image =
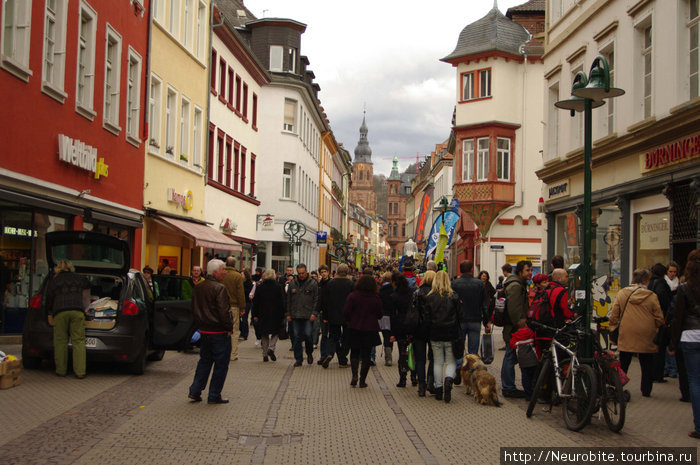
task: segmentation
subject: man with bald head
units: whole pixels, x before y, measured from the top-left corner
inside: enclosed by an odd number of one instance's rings
[[[555,323],[556,327],[562,327],[565,321],[574,318],[574,314],[569,307],[568,282],[568,274],[566,270],[562,268],[555,268],[552,272],[552,278],[547,288],[547,292],[550,300],[550,305],[554,312]]]

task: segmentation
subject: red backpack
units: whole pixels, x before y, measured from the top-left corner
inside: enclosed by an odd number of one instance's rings
[[[557,310],[565,293],[565,289],[561,290],[555,300],[554,307],[550,302],[551,288],[548,287],[542,290],[538,290],[535,294],[527,312],[527,319],[532,320],[545,325],[553,327],[559,327],[563,322],[563,315]]]

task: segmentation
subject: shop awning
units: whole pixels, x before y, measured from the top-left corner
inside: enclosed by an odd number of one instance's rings
[[[156,218],[193,239],[197,247],[211,248],[221,250],[242,251],[242,247],[240,243],[230,238],[209,226],[192,222],[161,216],[157,216]]]

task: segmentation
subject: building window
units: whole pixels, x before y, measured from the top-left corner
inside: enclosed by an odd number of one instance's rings
[[[235,83],[236,81],[236,102],[235,107],[236,111],[240,114],[241,108],[241,78],[240,76],[236,76]]]
[[[472,138],[467,140],[463,140],[462,155],[463,159],[462,168],[462,182],[470,182],[473,180],[474,162],[474,142]]]
[[[689,69],[690,99],[697,98],[700,94],[699,64],[700,60],[700,47],[699,49],[700,36],[699,32],[700,26],[700,0],[690,0],[689,10],[689,21],[688,25],[689,31]]]
[[[190,106],[189,100],[183,96],[181,101],[180,122],[180,152],[179,161],[187,165],[189,164],[189,128]]]
[[[208,178],[213,181],[214,177],[215,157],[215,126],[209,123],[208,132],[208,164],[207,162],[208,170]]]
[[[507,138],[498,138],[497,143],[497,177],[499,181],[510,181],[510,170],[511,148],[511,141]]]
[[[164,20],[165,6],[166,0],[153,0],[153,13],[154,19],[162,24]]]
[[[251,154],[250,171],[250,190],[249,195],[253,197],[254,197],[255,193],[255,174],[256,160],[256,156],[255,154]]]
[[[479,97],[483,98],[491,96],[491,70],[489,69],[479,71]]]
[[[292,199],[293,188],[294,170],[294,165],[285,163],[283,167],[282,186],[282,198],[287,199]]]
[[[223,185],[225,181],[224,176],[224,169],[226,165],[225,154],[225,136],[224,132],[219,129],[217,131],[218,163],[217,177],[216,180]]]
[[[257,123],[258,103],[258,99],[257,95],[253,92],[252,101],[252,128],[257,131]]]
[[[210,92],[217,96],[216,86],[217,72],[216,68],[217,58],[217,53],[215,49],[212,49],[211,53],[211,57],[210,84]]]
[[[237,191],[239,190],[239,185],[240,167],[239,162],[241,151],[240,143],[236,143],[234,151],[234,161],[233,184],[233,189]]]
[[[139,136],[140,91],[141,77],[141,58],[130,46],[129,51],[129,57],[127,79],[127,98],[126,129],[127,137],[132,138],[134,142],[140,143]]]
[[[65,61],[66,49],[67,9],[67,0],[46,0],[45,9],[43,69],[43,88],[48,91],[50,95],[63,101],[66,96],[64,92]]]
[[[184,10],[183,41],[185,48],[190,49],[192,38],[192,33],[191,28],[193,8],[193,0],[184,0]]]
[[[295,132],[296,126],[296,115],[297,101],[290,99],[285,99],[284,119],[284,123],[283,130],[290,132]]]
[[[159,151],[161,136],[161,117],[162,82],[157,76],[152,74],[151,77],[150,93],[149,98],[149,146]]]
[[[168,27],[168,31],[177,39],[179,39],[179,29],[180,15],[179,0],[171,0],[168,2],[170,7],[169,14]]]
[[[545,153],[545,162],[559,157],[558,149],[559,141],[559,110],[555,107],[555,103],[559,100],[559,82],[555,82],[548,88],[548,113],[546,131],[547,129],[547,150]]]
[[[226,155],[227,159],[226,166],[226,179],[225,184],[227,187],[231,187],[231,170],[233,151],[233,140],[230,136],[226,136]],[[237,153],[235,154],[236,158],[237,158]]]
[[[96,33],[97,13],[86,3],[81,1],[80,8],[80,18],[78,44],[78,62],[76,92],[76,106],[86,112],[88,117],[94,117],[94,72],[96,41]]]
[[[120,75],[121,37],[108,25],[106,37],[105,67],[104,107],[103,123],[113,131],[120,131],[118,126],[119,111]]]
[[[569,118],[570,125],[569,128],[570,150],[575,150],[583,145],[584,127],[584,116],[583,112],[575,112],[574,116]],[[572,83],[578,72],[582,72],[584,67],[580,64],[574,68],[572,65],[571,78]]]
[[[652,103],[653,79],[653,70],[652,23],[651,14],[635,26],[636,35],[635,42],[641,56],[638,55],[637,75],[638,77],[636,89],[639,112],[637,116],[643,119],[651,117],[653,113]]]
[[[242,103],[243,108],[242,112],[243,118],[247,120],[248,110],[248,85],[244,83],[243,86],[243,105]]]
[[[297,52],[295,48],[290,47],[288,50],[289,68],[289,72],[294,73],[296,72],[296,68]]]
[[[31,28],[31,18],[32,0],[4,0],[2,36],[2,65],[11,72],[24,80],[28,80],[32,73],[29,69],[29,59]]]
[[[272,71],[283,72],[283,46],[273,45],[270,48],[270,59],[269,70]]]
[[[461,75],[462,81],[462,101],[491,97],[491,68],[479,70],[467,72]]]
[[[599,116],[600,120],[599,133],[601,137],[613,134],[614,130],[614,125],[615,99],[611,98],[606,100],[605,111],[600,111]],[[611,43],[600,50],[600,54],[607,60],[610,74],[610,86],[614,88],[615,63],[614,43]]]
[[[227,101],[228,105],[233,106],[234,100],[234,78],[235,74],[232,68],[228,68],[228,94]]]
[[[167,87],[166,108],[166,124],[165,133],[166,141],[165,139],[166,154],[174,158],[175,148],[174,146],[175,142],[176,111],[177,93],[173,88]]]
[[[477,162],[477,181],[488,181],[489,163],[489,138],[481,138],[477,140],[478,147]]]
[[[194,107],[193,130],[193,147],[192,151],[193,155],[193,165],[197,167],[201,167],[202,140],[203,116],[202,109],[196,106]]]
[[[653,75],[652,60],[652,28],[651,25],[644,29],[644,46],[642,52],[644,64],[644,117],[647,118],[652,116],[652,86],[653,84],[652,79]]]
[[[197,37],[196,52],[195,50],[197,58],[202,58],[204,55],[206,37],[205,35],[208,29],[208,22],[206,12],[206,4],[200,0],[197,13],[197,32],[196,39]]]
[[[226,96],[226,87],[227,67],[226,63],[224,59],[220,57],[219,62],[219,97],[224,100]]]
[[[246,158],[247,150],[245,147],[241,147],[240,158],[240,182],[239,184],[241,193],[244,193],[245,188],[246,172]]]

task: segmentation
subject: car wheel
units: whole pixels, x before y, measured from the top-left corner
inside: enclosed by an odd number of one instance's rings
[[[126,369],[130,373],[137,375],[141,375],[145,372],[147,356],[147,347],[145,342],[142,348],[134,361],[128,364]]]
[[[165,350],[161,350],[150,353],[147,358],[148,361],[160,361],[164,358]]]

